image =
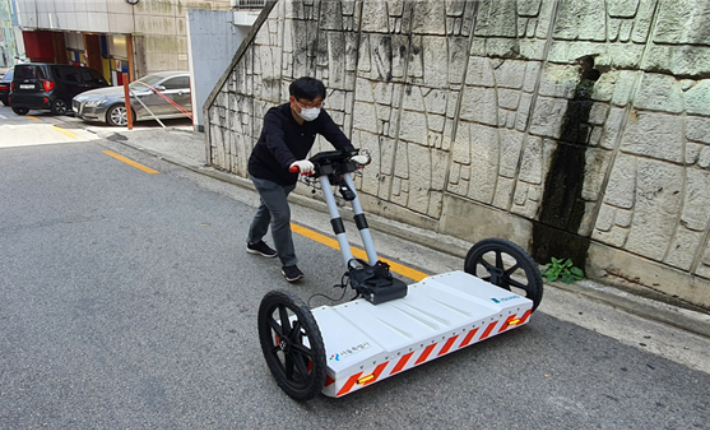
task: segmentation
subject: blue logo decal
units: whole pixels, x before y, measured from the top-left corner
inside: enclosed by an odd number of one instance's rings
[[[514,295],[513,296],[509,296],[504,298],[491,298],[491,301],[498,304],[508,301],[517,299],[520,296]]]

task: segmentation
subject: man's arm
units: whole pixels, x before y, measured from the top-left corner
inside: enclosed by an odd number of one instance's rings
[[[268,150],[272,153],[274,157],[285,170],[288,170],[289,166],[297,160],[285,143],[285,133],[282,119],[278,113],[271,109],[265,116],[263,129],[265,134],[265,143]]]
[[[320,118],[319,116],[320,126],[319,133],[337,149],[342,150],[353,150],[354,148],[349,140],[331,118],[326,111],[322,110]]]

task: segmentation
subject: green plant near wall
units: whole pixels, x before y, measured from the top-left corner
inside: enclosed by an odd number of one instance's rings
[[[574,266],[571,259],[559,259],[552,257],[551,259],[551,263],[546,264],[541,272],[542,275],[546,277],[548,282],[553,282],[560,278],[565,284],[571,284],[584,278],[584,274],[582,270]]]

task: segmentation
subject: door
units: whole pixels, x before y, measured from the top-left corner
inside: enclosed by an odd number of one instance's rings
[[[55,97],[61,97],[66,103],[70,103],[72,98],[76,95],[91,88],[84,84],[81,77],[82,69],[78,67],[66,66],[51,66],[52,72],[57,82],[57,87],[58,91],[55,91]]]
[[[163,94],[183,109],[189,111],[191,110],[191,103],[189,77],[187,76],[176,76],[168,79],[162,83],[162,87],[164,87]],[[164,108],[163,114],[167,116],[179,116],[183,115],[181,110],[166,101]]]
[[[156,116],[167,117],[183,116],[182,111],[172,104],[180,105],[183,109],[191,111],[189,80],[189,76],[177,76],[167,78],[154,86],[159,94],[153,93],[141,96],[141,99]]]

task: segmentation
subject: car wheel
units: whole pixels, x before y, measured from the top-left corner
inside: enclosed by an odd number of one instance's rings
[[[68,107],[66,101],[61,98],[57,98],[52,102],[51,106],[51,110],[52,114],[57,115],[66,115],[68,110]]]
[[[124,105],[113,105],[107,112],[106,117],[107,123],[113,126],[127,126],[127,113],[126,109]],[[133,117],[135,118],[135,114]]]
[[[12,109],[15,114],[20,115],[28,115],[26,114],[30,111],[29,110],[28,108],[21,108],[13,107]]]

